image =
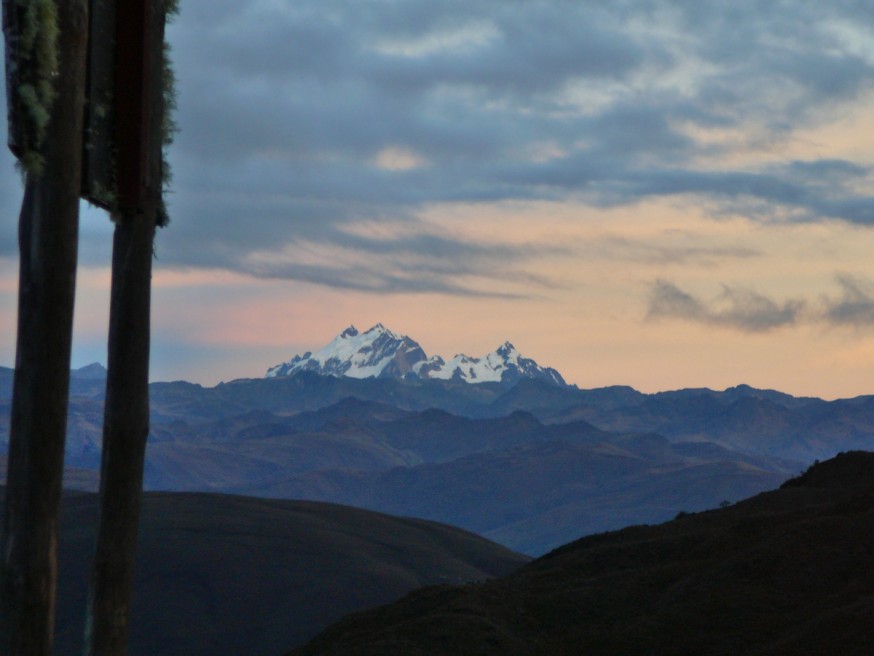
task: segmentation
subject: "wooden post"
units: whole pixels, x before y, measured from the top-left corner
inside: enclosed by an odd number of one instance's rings
[[[55,80],[56,99],[51,108],[44,145],[39,154],[43,161],[41,173],[28,173],[19,223],[20,265],[16,362],[11,416],[7,490],[2,549],[0,651],[5,656],[49,656],[52,652],[57,561],[57,532],[63,465],[76,270],[86,46],[88,9],[86,0],[58,0],[58,73]]]
[[[91,590],[90,616],[86,624],[86,654],[93,656],[125,656],[127,642],[146,443],[149,429],[148,373],[149,369],[151,272],[153,243],[162,188],[162,123],[165,111],[162,78],[165,10],[163,0],[127,0],[118,6],[118,34],[129,32],[139,25],[147,58],[131,52],[119,62],[116,78],[115,135],[119,160],[117,164],[118,206],[113,216],[116,223],[113,250],[107,384],[105,405],[101,475],[101,511]],[[142,123],[128,121],[126,112],[138,118]],[[134,70],[130,75],[125,74],[128,65]]]
[[[147,185],[149,174],[150,144],[153,138],[160,139],[150,120],[151,101],[154,94],[162,95],[160,88],[154,88],[154,79],[161,76],[160,58],[155,63],[154,50],[163,48],[163,37],[159,40],[152,38],[153,26],[152,16],[154,0],[123,0],[116,5],[115,129],[117,206],[124,213],[138,213],[144,210],[147,198]]]
[[[114,233],[107,384],[104,418],[100,518],[92,584],[90,618],[86,625],[86,654],[93,656],[125,656],[142,489],[144,455],[149,427],[148,373],[151,270],[155,224],[152,212],[150,217],[143,216],[118,222]]]
[[[114,145],[114,93],[116,72],[115,41],[116,9],[115,0],[89,0],[89,29],[88,72],[86,87],[85,127],[82,172],[82,197],[90,203],[107,211],[113,211],[117,203],[115,164],[117,160]]]

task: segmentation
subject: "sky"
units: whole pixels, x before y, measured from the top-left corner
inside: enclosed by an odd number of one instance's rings
[[[180,14],[168,30],[178,87],[177,137],[169,152],[174,175],[168,202],[172,223],[158,235],[154,275],[152,379],[207,383],[264,375],[267,368],[304,351],[318,349],[351,323],[363,330],[378,322],[419,342],[427,354],[482,356],[508,339],[524,354],[583,388],[626,383],[644,391],[745,384],[828,398],[874,393],[874,13],[871,0],[673,0],[441,0],[182,0]],[[105,360],[111,225],[104,212],[83,205],[73,366]],[[6,150],[0,156],[0,363],[14,363],[17,256],[16,225],[22,183]]]

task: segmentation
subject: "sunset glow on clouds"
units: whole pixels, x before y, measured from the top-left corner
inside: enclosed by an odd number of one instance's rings
[[[264,374],[268,366],[324,344],[351,322],[364,329],[378,322],[418,340],[428,353],[481,355],[509,339],[524,353],[583,387],[626,383],[647,391],[692,386],[724,387],[740,383],[831,397],[874,392],[874,115],[874,7],[869,2],[739,1],[503,2],[187,0],[170,32],[178,80],[180,133],[170,155],[174,168],[170,226],[159,234],[155,277],[153,376],[205,382]],[[75,365],[101,358],[106,309],[110,228],[102,213],[89,209],[83,219]],[[0,165],[2,356],[11,364],[14,345],[15,218],[22,188],[6,152]]]

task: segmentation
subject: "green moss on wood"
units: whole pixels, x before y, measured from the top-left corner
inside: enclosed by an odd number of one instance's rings
[[[162,50],[162,84],[163,104],[161,137],[162,143],[162,159],[161,163],[162,177],[161,186],[162,190],[157,213],[157,225],[163,227],[169,223],[169,216],[164,199],[165,193],[169,191],[172,180],[172,170],[168,158],[168,149],[171,144],[178,129],[174,116],[177,106],[175,76],[172,66],[171,51],[170,45],[165,39]],[[166,22],[171,22],[174,16],[178,14],[179,8],[179,0],[166,0],[165,5]]]
[[[10,72],[15,81],[13,97],[8,100],[12,118],[13,140],[16,146],[20,165],[27,172],[40,173],[44,162],[41,152],[56,95],[55,84],[58,73],[58,59],[57,44],[59,33],[57,5],[53,0],[10,0],[6,35],[14,69]]]

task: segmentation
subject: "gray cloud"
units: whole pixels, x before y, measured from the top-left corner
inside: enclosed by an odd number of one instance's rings
[[[17,221],[23,193],[23,185],[13,176],[0,176],[0,257],[14,256],[18,253],[17,230]],[[12,167],[12,158],[8,157],[9,166]],[[0,162],[6,162],[4,157]]]
[[[626,204],[664,196],[692,195],[715,213],[741,212],[757,219],[874,223],[874,196],[862,192],[873,173],[865,163],[828,158],[742,166],[719,164],[721,156],[750,144],[715,144],[698,139],[696,131],[718,127],[748,135],[749,143],[777,143],[832,116],[836,106],[874,88],[874,64],[852,40],[869,41],[874,31],[874,10],[862,0],[829,3],[697,0],[597,0],[593,2],[462,0],[362,3],[356,0],[187,0],[169,32],[178,80],[180,132],[170,154],[176,176],[170,202],[172,224],[159,239],[159,257],[170,266],[218,266],[250,271],[254,254],[280,253],[302,242],[325,244],[372,259],[372,271],[420,268],[431,280],[417,282],[406,275],[362,276],[372,292],[429,287],[442,293],[470,293],[451,273],[479,257],[474,276],[526,280],[525,264],[552,252],[466,243],[448,234],[436,240],[415,218],[422,207],[436,203],[570,198],[597,205]],[[354,284],[339,278],[356,272],[323,265],[279,265],[276,257],[267,274],[336,286]],[[415,237],[383,241],[351,240],[348,228],[360,221],[406,221]],[[727,248],[723,251],[637,249],[640,258],[694,261],[752,255]],[[0,173],[2,219],[14,227],[5,200],[17,181],[9,164]],[[379,167],[380,155],[393,148],[408,152],[417,166]],[[724,300],[754,316],[755,298]],[[739,314],[737,324],[756,322]],[[534,287],[552,284],[528,278]],[[84,246],[83,255],[101,250]]]
[[[648,319],[675,318],[696,321],[708,321],[711,314],[706,308],[703,303],[690,294],[682,290],[674,284],[664,280],[660,280],[653,284],[650,293],[649,308],[647,314]]]
[[[559,244],[474,243],[462,240],[451,235],[410,229],[408,224],[406,234],[373,236],[333,230],[324,231],[303,229],[293,238],[285,242],[283,252],[256,248],[222,249],[216,262],[211,259],[226,236],[215,234],[216,244],[209,244],[195,264],[207,267],[224,266],[256,277],[291,279],[345,289],[378,293],[431,293],[511,299],[534,298],[563,286],[559,281],[525,271],[523,264],[541,257],[571,255],[570,247]],[[184,265],[187,260],[174,249],[174,242],[159,236],[158,259],[165,264]],[[499,291],[487,282],[501,281]]]
[[[672,282],[659,279],[650,286],[646,318],[650,320],[671,319],[734,328],[749,332],[761,332],[802,323],[850,328],[865,328],[874,326],[874,283],[862,276],[841,273],[835,276],[838,294],[824,295],[817,300],[792,299],[780,301],[752,291],[723,285],[721,294],[710,300],[704,300],[682,289]]]
[[[780,302],[750,290],[723,286],[722,294],[710,301],[704,301],[681,289],[669,281],[659,280],[651,286],[647,319],[680,319],[688,321],[737,329],[747,332],[766,332],[777,328],[794,325],[799,321],[804,305],[804,301],[793,299]]]
[[[699,245],[682,243],[689,239],[680,239],[681,243],[656,243],[652,240],[634,239],[612,235],[608,235],[596,239],[582,246],[582,250],[588,255],[592,254],[606,259],[617,260],[628,260],[658,265],[683,264],[696,264],[707,267],[725,260],[757,258],[761,256],[761,251],[740,245],[717,246]]]
[[[532,295],[508,292],[479,290],[471,286],[453,282],[451,277],[436,276],[427,271],[415,270],[400,271],[396,270],[386,270],[381,266],[308,265],[289,263],[283,263],[274,265],[252,267],[249,272],[260,277],[271,278],[291,279],[343,289],[385,294],[402,294],[406,293],[429,294],[448,294],[456,296],[479,298],[499,298],[511,300],[530,299]]]
[[[837,298],[827,297],[823,299],[823,319],[829,323],[843,326],[866,327],[874,325],[874,285],[864,278],[842,274],[835,277],[842,293]]]
[[[518,263],[546,253],[565,254],[565,247],[540,245],[472,244],[433,234],[377,238],[352,234],[339,234],[321,241],[297,244],[297,254],[292,252],[288,257],[249,261],[241,258],[237,268],[253,275],[268,278],[289,278],[341,288],[384,293],[435,293],[474,297],[514,299],[531,298],[532,294],[506,291],[516,285],[547,291],[561,286],[554,281],[518,270]],[[482,291],[470,279],[497,279],[502,281],[502,291]],[[298,262],[314,252],[318,253],[316,262]]]

